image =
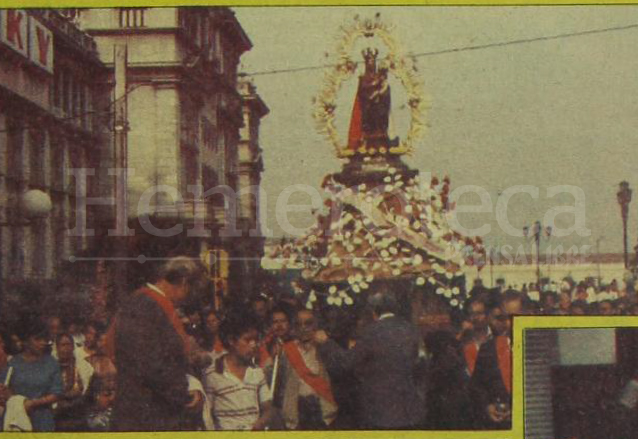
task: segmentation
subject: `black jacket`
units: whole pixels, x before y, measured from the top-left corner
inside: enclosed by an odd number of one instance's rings
[[[478,355],[474,373],[470,382],[470,390],[475,412],[476,428],[494,430],[511,428],[511,422],[495,423],[488,418],[487,413],[487,409],[488,405],[500,401],[511,405],[511,396],[505,387],[499,366],[496,341],[498,338],[494,337],[482,345]]]
[[[186,375],[188,371],[188,363],[182,340],[159,305],[145,294],[135,294],[126,301],[117,315],[115,325],[115,364],[117,368],[117,385],[112,424],[114,431],[164,431],[181,429],[185,421],[185,406],[190,400]]]
[[[332,340],[319,347],[319,351],[329,369],[336,373],[354,370],[361,382],[359,400],[361,427],[367,429],[399,429],[420,427],[424,420],[425,404],[418,394],[415,378],[415,370],[418,359],[419,337],[415,328],[405,320],[395,317],[391,317],[372,323],[367,327],[354,348],[348,351],[344,350]]]

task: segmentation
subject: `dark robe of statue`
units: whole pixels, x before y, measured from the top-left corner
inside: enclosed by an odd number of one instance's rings
[[[363,54],[365,61],[365,73],[359,77],[359,83],[351,120],[348,146],[352,149],[356,149],[364,145],[368,147],[396,146],[396,141],[390,142],[388,135],[389,118],[391,105],[391,95],[387,69],[377,69],[376,60],[379,51],[367,49]]]

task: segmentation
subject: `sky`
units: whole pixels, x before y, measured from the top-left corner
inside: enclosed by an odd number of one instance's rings
[[[576,186],[584,198],[581,206],[584,213],[579,231],[543,240],[542,246],[593,246],[600,237],[600,252],[622,252],[622,224],[616,196],[619,181],[627,180],[631,187],[638,187],[638,26],[627,29],[480,49],[455,51],[417,58],[429,105],[427,116],[428,130],[405,162],[421,172],[450,177],[453,189],[468,185],[483,187],[491,200],[491,212],[459,214],[460,224],[469,229],[485,224],[491,227],[484,239],[488,245],[530,248],[530,240],[512,235],[497,222],[496,204],[514,185],[529,185],[539,188],[538,199],[521,193],[510,198],[507,212],[509,221],[516,230],[544,219],[551,209],[575,205],[574,196],[565,192],[549,197],[548,188],[560,185]],[[355,15],[371,19],[379,11],[383,20],[395,25],[395,35],[406,52],[416,54],[634,25],[638,25],[638,6],[452,7],[241,7],[233,9],[255,47],[242,56],[241,71],[253,73],[326,64],[334,54],[341,25],[351,22]],[[264,163],[262,207],[266,215],[265,229],[277,237],[283,234],[276,217],[276,200],[288,186],[304,183],[318,188],[325,175],[341,170],[330,143],[316,131],[312,113],[312,99],[322,88],[323,71],[318,69],[299,72],[253,75],[253,81],[271,113],[262,120],[260,135]],[[345,140],[356,84],[356,77],[342,87],[337,106],[338,126]],[[409,114],[401,108],[404,95],[398,82],[391,82],[393,95],[393,119],[399,135],[405,135]],[[638,199],[630,205],[629,240],[631,250],[638,237]],[[310,227],[314,222],[309,208],[287,215],[296,228]],[[574,214],[565,213],[557,215],[555,228],[566,230],[575,224]],[[478,204],[479,197],[470,193],[462,196],[457,205]],[[309,204],[310,196],[299,193],[289,199],[291,203]]]

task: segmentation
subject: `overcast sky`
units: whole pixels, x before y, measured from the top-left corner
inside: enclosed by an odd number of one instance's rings
[[[593,244],[602,234],[601,251],[622,251],[621,219],[616,197],[618,183],[624,179],[638,189],[638,27],[624,30],[420,57],[418,61],[429,101],[428,130],[407,163],[423,172],[450,176],[453,188],[465,185],[480,185],[492,196],[493,213],[461,215],[461,222],[466,228],[489,223],[492,229],[485,241],[493,244],[530,245],[522,238],[510,238],[497,223],[494,211],[499,193],[514,185],[534,185],[541,189],[537,201],[521,194],[511,199],[508,213],[511,224],[518,228],[542,218],[551,207],[575,204],[572,196],[566,194],[547,198],[547,187],[566,184],[580,187],[585,195],[586,225],[592,236],[571,235],[563,239],[554,238],[551,244],[580,245]],[[255,47],[241,59],[244,72],[258,72],[325,64],[325,52],[333,53],[340,25],[351,21],[356,14],[372,18],[377,13],[396,26],[396,34],[407,52],[420,53],[638,24],[638,7],[633,6],[563,7],[339,7],[235,8],[237,16]],[[318,187],[326,174],[339,171],[341,163],[334,155],[331,146],[315,129],[311,100],[322,87],[322,70],[254,76],[258,92],[272,111],[263,121],[260,135],[265,167],[262,184],[267,194],[268,227],[278,236],[282,233],[275,216],[276,199],[286,186],[302,183]],[[356,82],[355,78],[342,89],[337,115],[345,138]],[[393,118],[402,136],[408,114],[402,109],[400,86],[393,83]],[[630,247],[636,244],[638,224],[638,198],[630,208]],[[310,211],[289,214],[293,225],[306,228],[313,223]],[[557,226],[565,228],[574,223],[573,215],[564,214],[557,217]],[[474,204],[478,198],[466,195],[459,203]],[[297,196],[293,201],[308,202],[308,196]]]

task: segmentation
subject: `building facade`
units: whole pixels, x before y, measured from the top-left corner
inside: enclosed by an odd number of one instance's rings
[[[166,257],[177,254],[201,255],[215,267],[210,267],[219,292],[229,293],[229,280],[242,270],[242,264],[232,263],[237,254],[237,243],[242,241],[238,221],[257,211],[244,211],[235,197],[247,174],[251,184],[259,184],[259,171],[242,171],[253,158],[240,159],[240,131],[246,122],[242,96],[238,88],[238,67],[241,55],[251,49],[251,43],[232,11],[224,7],[176,8],[121,8],[81,10],[75,21],[95,39],[101,61],[109,67],[113,82],[118,77],[117,66],[123,63],[114,54],[126,50],[125,72],[126,130],[125,164],[129,171],[126,184],[129,225],[135,232],[128,256]],[[249,98],[252,113],[263,112],[265,107],[258,107],[254,92]]]
[[[105,216],[99,207],[82,208],[86,197],[107,197],[111,184],[102,172],[97,172],[84,180],[75,178],[73,169],[96,169],[108,162],[110,155],[109,101],[110,97],[106,68],[98,58],[96,44],[89,35],[81,31],[58,10],[0,10],[0,278],[4,291],[27,281],[42,283],[59,277],[72,255],[81,254],[91,248],[93,238],[76,227],[86,216],[93,219]],[[30,190],[41,190],[51,200],[53,209],[46,218],[30,221],[23,216],[22,196]]]

